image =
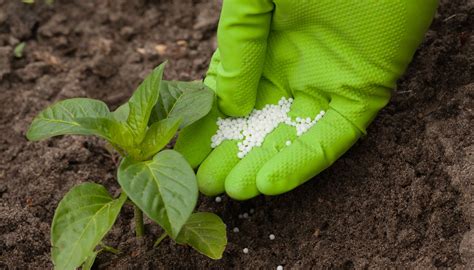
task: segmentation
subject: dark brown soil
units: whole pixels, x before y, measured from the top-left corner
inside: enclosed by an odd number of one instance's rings
[[[279,197],[261,197],[245,202],[234,202],[226,197],[218,204],[211,198],[201,198],[199,209],[218,213],[228,225],[229,244],[222,260],[213,261],[167,239],[156,249],[152,248],[153,241],[161,232],[157,225],[147,223],[148,236],[140,243],[133,238],[132,211],[128,205],[105,242],[123,251],[120,255],[101,254],[95,266],[105,269],[274,268],[278,265],[299,269],[422,269],[441,268],[474,269],[474,195],[473,54],[474,5],[468,0],[442,0],[435,20],[412,64],[395,92],[391,103],[382,111],[369,130],[369,134],[329,169],[302,187]],[[215,45],[215,33],[220,5],[214,1],[186,0],[175,1],[167,0],[156,1],[136,0],[57,1],[51,8],[43,4],[27,5],[18,0],[0,0],[0,269],[51,269],[49,238],[50,223],[58,202],[71,187],[81,182],[92,181],[103,184],[113,193],[117,193],[114,162],[99,139],[67,136],[34,143],[27,142],[24,135],[33,116],[53,101],[82,95],[102,99],[115,108],[128,97],[138,83],[152,68],[166,59],[170,60],[166,73],[167,78],[185,80],[198,79],[203,76]],[[27,43],[23,58],[13,57],[13,48],[20,40]],[[252,207],[256,212],[248,219],[238,219],[239,214],[249,212]],[[268,237],[271,232],[277,236],[272,242]],[[239,233],[231,232],[237,225]],[[249,254],[241,252],[247,246]]]

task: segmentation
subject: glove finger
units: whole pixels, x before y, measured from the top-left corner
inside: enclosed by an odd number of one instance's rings
[[[225,179],[232,169],[240,160],[237,156],[238,150],[237,144],[235,140],[230,140],[223,142],[212,151],[209,155],[202,163],[197,172],[197,180],[199,189],[204,195],[213,196],[223,193],[225,191],[224,187]],[[210,141],[206,143],[210,146]]]
[[[361,131],[348,121],[342,115],[330,108],[323,118],[314,126],[292,143],[289,147],[285,148],[266,163],[257,174],[257,187],[260,192],[267,195],[277,195],[291,190],[310,179],[328,167],[335,161],[353,145],[361,135]]]
[[[234,167],[225,180],[225,190],[228,195],[234,199],[243,200],[249,199],[260,194],[256,184],[257,174],[264,165],[281,151],[289,146],[286,145],[287,141],[293,142],[297,137],[296,128],[285,124],[280,124],[274,131],[267,135],[264,142],[261,147],[255,147]],[[327,108],[328,100],[321,98],[317,98],[300,93],[298,93],[293,103],[290,114],[293,118],[298,117],[309,117],[313,118],[323,109]],[[281,97],[279,95],[278,101]]]
[[[210,112],[206,116],[180,131],[174,149],[183,155],[186,160],[188,161],[192,168],[197,168],[201,163],[209,154],[212,150],[210,143],[211,143],[211,137],[216,133],[217,127],[216,121],[220,114],[215,103],[214,104]]]
[[[284,147],[287,140],[293,140],[296,136],[295,128],[281,123],[274,131],[267,136],[261,147],[255,147],[242,159],[236,165],[229,173],[225,180],[225,190],[228,195],[234,199],[239,200],[246,200],[254,197],[260,194],[256,185],[256,176],[258,172],[265,163],[279,152]]]
[[[220,52],[218,48],[214,53],[211,59],[208,70],[206,74],[206,78],[204,79],[204,83],[209,87],[215,91],[216,91],[217,70],[217,69],[221,61],[220,58]]]
[[[225,0],[223,4],[218,30],[218,41],[221,61],[217,69],[217,94],[219,107],[224,114],[231,116],[243,116],[249,113],[254,108],[258,84],[261,76],[265,59],[268,34],[270,30],[271,17],[274,6],[272,0]]]

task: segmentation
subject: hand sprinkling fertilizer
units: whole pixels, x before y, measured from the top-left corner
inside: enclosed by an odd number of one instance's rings
[[[224,1],[217,34],[218,48],[211,59],[204,83],[216,92],[214,108],[202,121],[183,130],[177,140],[175,149],[183,155],[197,171],[198,186],[202,193],[209,196],[216,196],[225,192],[233,199],[246,200],[259,195],[277,195],[290,191],[306,182],[330,166],[355,144],[359,138],[367,133],[367,129],[380,110],[387,105],[397,81],[404,73],[431,22],[436,10],[437,0],[363,1]]]
[[[217,132],[211,139],[211,147],[215,148],[221,144],[224,140],[238,140],[238,144],[239,151],[236,156],[241,159],[245,157],[254,147],[261,147],[264,142],[266,136],[281,124],[286,124],[295,128],[295,132],[298,137],[303,134],[320,120],[324,115],[326,111],[321,111],[314,119],[297,117],[293,121],[289,114],[293,100],[292,98],[287,99],[283,96],[276,105],[270,104],[259,110],[254,109],[251,114],[245,117],[231,118],[222,119],[218,117],[217,124],[218,128]],[[291,145],[291,141],[286,141],[287,146]]]

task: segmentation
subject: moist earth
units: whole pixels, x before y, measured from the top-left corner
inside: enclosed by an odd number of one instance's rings
[[[95,267],[102,269],[274,268],[278,265],[298,269],[433,269],[474,269],[474,233],[473,166],[474,162],[473,113],[473,2],[466,0],[441,0],[438,13],[405,76],[401,79],[389,105],[383,109],[368,130],[368,134],[331,167],[307,183],[288,193],[277,197],[260,196],[245,202],[232,201],[226,195],[219,204],[212,198],[201,197],[197,208],[214,212],[222,217],[228,228],[229,243],[222,260],[211,260],[187,247],[165,240],[156,249],[151,246],[162,230],[147,219],[147,236],[139,242],[133,236],[132,209],[127,205],[104,242],[122,251],[119,255],[105,253],[98,256]],[[70,188],[82,182],[91,181],[105,185],[112,194],[119,192],[115,172],[116,162],[100,139],[75,136],[59,137],[40,142],[28,142],[24,135],[31,120],[41,109],[58,100],[82,96],[102,99],[113,108],[124,102],[147,73],[164,60],[170,60],[165,75],[167,79],[193,80],[202,78],[216,44],[216,28],[221,2],[196,0],[127,1],[123,0],[85,1],[57,0],[51,7],[40,1],[32,6],[17,0],[0,0],[0,269],[51,269],[49,234],[51,220],[58,202]],[[26,43],[22,58],[14,57],[13,50],[20,41]],[[239,219],[239,214],[256,210],[248,219]],[[269,234],[275,234],[275,240],[269,240]],[[234,227],[241,229],[237,234],[232,231]],[[245,248],[249,249],[248,255],[241,252]]]

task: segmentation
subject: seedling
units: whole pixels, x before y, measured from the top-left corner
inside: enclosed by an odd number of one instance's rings
[[[34,0],[22,0],[23,3],[30,4],[35,4],[36,1]],[[44,2],[48,5],[52,5],[54,2],[54,0],[45,0]]]
[[[14,49],[14,56],[17,58],[21,58],[23,57],[23,53],[26,43],[24,42],[20,42],[22,43],[17,44]]]
[[[92,135],[105,139],[122,157],[117,174],[118,181],[122,189],[120,196],[113,198],[102,185],[91,183],[84,183],[75,187],[64,196],[55,212],[51,229],[52,259],[56,269],[74,269],[82,265],[84,270],[91,267],[98,252],[115,250],[101,243],[102,239],[111,228],[127,198],[134,204],[136,236],[142,236],[144,232],[143,221],[143,213],[162,227],[166,233],[157,242],[168,236],[180,244],[186,244],[213,259],[221,258],[227,242],[225,225],[219,217],[211,213],[193,213],[198,197],[198,189],[194,172],[182,155],[173,150],[163,150],[178,130],[191,124],[203,117],[210,111],[214,98],[214,93],[200,82],[179,82],[162,80],[164,63],[151,72],[134,93],[129,101],[111,113],[106,104],[100,101],[86,98],[76,98],[60,101],[41,112],[33,121],[27,133],[27,139],[34,141],[65,134]]]

